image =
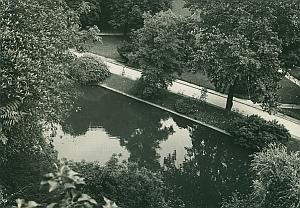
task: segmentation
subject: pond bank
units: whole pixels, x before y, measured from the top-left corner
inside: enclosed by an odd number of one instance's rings
[[[113,88],[109,87],[104,84],[100,85],[100,86],[104,88],[115,92],[121,94],[125,96],[136,100],[147,104],[163,110],[181,117],[194,122],[201,125],[208,127],[214,130],[224,134],[228,136],[231,136],[231,134],[225,130],[219,128],[200,121],[187,116],[182,114],[175,111],[162,106],[145,100],[138,98],[134,96]]]

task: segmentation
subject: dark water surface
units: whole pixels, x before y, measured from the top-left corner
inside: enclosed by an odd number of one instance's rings
[[[104,164],[114,153],[121,154],[122,159],[136,162],[140,165],[155,170],[165,167],[168,182],[173,186],[177,194],[186,201],[187,207],[216,208],[223,198],[227,198],[236,190],[242,193],[247,193],[250,182],[248,175],[248,170],[250,159],[247,152],[232,143],[232,139],[220,133],[182,118],[145,104],[107,90],[95,87],[82,88],[84,93],[79,102],[81,110],[72,114],[58,133],[53,143],[60,157],[74,160],[99,161]],[[177,168],[168,168],[164,165],[171,158]]]

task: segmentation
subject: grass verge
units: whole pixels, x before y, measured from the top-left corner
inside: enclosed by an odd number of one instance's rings
[[[280,109],[280,112],[284,114],[297,119],[300,120],[300,110],[298,109]]]
[[[285,78],[284,79],[280,81],[281,88],[278,92],[278,95],[281,103],[299,104],[300,104],[300,87],[295,84],[289,80]]]
[[[296,67],[290,71],[290,74],[296,78],[300,80],[300,67]]]
[[[225,130],[227,129],[234,119],[240,118],[243,116],[234,112],[228,113],[224,111],[224,109],[217,107],[207,103],[204,103],[199,111],[195,113],[185,115],[192,118],[211,125],[219,128]],[[107,86],[118,90],[131,95],[136,95],[134,94],[135,84],[137,82],[124,77],[118,75],[112,74],[111,77],[104,81],[104,84]],[[154,103],[175,111],[175,107],[174,106],[177,100],[181,99],[185,96],[166,91],[163,96],[156,100],[147,100]]]

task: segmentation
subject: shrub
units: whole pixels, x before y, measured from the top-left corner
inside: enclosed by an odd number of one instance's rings
[[[147,99],[153,100],[154,99],[158,99],[162,96],[163,96],[165,91],[166,91],[167,86],[165,86],[160,83],[156,81],[155,77],[149,76],[145,77],[141,77],[136,83],[133,90],[135,95],[142,98]]]
[[[234,194],[231,200],[223,203],[221,208],[298,208],[300,203],[300,196],[299,192],[300,186],[300,157],[299,152],[289,152],[284,145],[271,144],[266,148],[261,151],[263,152],[256,153],[251,163],[251,171],[253,174],[252,192],[246,197],[238,197]]]
[[[98,60],[97,61],[94,59],[90,57],[80,57],[82,58],[78,58],[76,63],[76,67],[72,68],[70,72],[71,77],[76,81],[81,84],[86,85],[92,84],[96,84],[103,81],[108,77],[110,76],[110,73],[104,63]]]
[[[300,157],[299,152],[292,152],[288,153],[287,148],[282,145],[277,145],[271,144],[268,149],[265,149],[261,152],[254,155],[254,158],[251,164],[251,169],[254,174],[254,181],[253,185],[254,191],[253,196],[254,200],[260,203],[261,207],[276,208],[295,208],[299,207],[300,201],[300,196],[299,192],[300,186]]]
[[[261,150],[266,147],[271,143],[275,142],[276,143],[286,143],[291,137],[287,129],[276,121],[267,121],[257,115],[253,115],[246,118],[242,118],[237,120],[230,126],[228,131],[232,134],[236,143],[243,147],[257,151]]]
[[[44,198],[43,203],[38,203],[34,201],[29,201],[22,199],[18,198],[16,201],[18,208],[33,208],[37,207],[54,208],[88,208],[99,207],[97,202],[92,198],[88,195],[82,192],[82,188],[85,184],[84,178],[80,177],[78,173],[72,170],[67,166],[63,166],[54,173],[49,173],[45,175],[45,179],[41,183],[41,187],[47,186],[48,193],[47,194],[47,199]],[[106,208],[117,208],[118,206],[112,201],[103,196],[101,201],[102,201],[106,204],[101,207]]]
[[[165,194],[167,190],[162,179],[161,174],[153,172],[145,168],[138,168],[137,164],[133,163],[120,163],[116,157],[112,157],[112,159],[104,166],[96,162],[92,163],[86,162],[75,163],[70,161],[69,164],[75,170],[81,173],[85,179],[86,185],[86,192],[96,199],[104,195],[117,203],[120,207],[137,208],[155,208],[159,207],[161,208],[170,207],[168,200],[165,199]]]
[[[227,201],[223,201],[222,204],[221,208],[253,208],[255,207],[251,204],[254,203],[248,197],[247,199],[238,195],[238,193],[234,193],[231,198],[231,199]],[[256,208],[258,208],[257,206]]]
[[[129,41],[123,41],[117,48],[117,50],[120,56],[125,62],[126,63],[127,63],[131,60],[130,56],[134,51],[135,50],[134,47],[133,43]]]

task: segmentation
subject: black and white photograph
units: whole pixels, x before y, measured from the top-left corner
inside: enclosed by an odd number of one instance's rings
[[[0,208],[300,208],[300,0],[0,0]]]

